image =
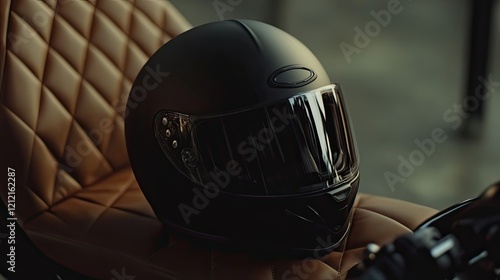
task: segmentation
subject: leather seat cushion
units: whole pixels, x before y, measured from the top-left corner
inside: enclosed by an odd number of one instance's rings
[[[136,0],[132,1],[2,0],[0,4],[0,128],[2,135],[0,149],[0,165],[3,170],[11,167],[16,169],[16,215],[19,223],[41,251],[60,264],[99,279],[132,279],[117,276],[129,275],[139,279],[333,279],[342,275],[362,258],[363,247],[369,242],[385,243],[408,231],[436,211],[424,207],[383,198],[359,195],[355,207],[350,234],[340,250],[318,260],[285,259],[265,260],[240,252],[216,250],[175,235],[157,219],[136,183],[126,155],[123,120],[127,96],[135,76],[148,57],[165,42],[188,29],[190,25],[168,1]],[[7,199],[6,189],[0,189],[0,195],[4,203]]]
[[[362,260],[364,247],[371,242],[382,244],[392,241],[397,236],[408,233],[426,218],[434,214],[435,210],[426,207],[392,199],[360,194],[356,199],[351,229],[348,236],[339,252],[333,252],[319,259],[293,259],[265,260],[240,252],[233,252],[211,249],[171,233],[155,216],[137,184],[130,168],[125,168],[59,201],[43,213],[24,222],[24,229],[39,248],[55,261],[70,268],[101,279],[112,279],[115,273],[135,276],[139,279],[294,279],[333,279],[345,275],[347,270]]]

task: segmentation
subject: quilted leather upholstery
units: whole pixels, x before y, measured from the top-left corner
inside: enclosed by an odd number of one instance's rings
[[[33,241],[46,255],[62,265],[96,278],[111,279],[116,271],[123,271],[140,279],[340,279],[349,268],[361,260],[363,247],[369,242],[385,243],[410,230],[436,211],[425,207],[391,199],[362,195],[357,198],[349,236],[339,251],[319,259],[263,259],[240,252],[216,250],[173,234],[158,221],[139,188],[130,169],[124,142],[123,124],[126,98],[136,73],[151,54],[172,37],[190,28],[189,24],[168,1],[134,0],[127,1],[95,0],[86,1],[62,0],[2,0],[0,4],[0,139],[1,171],[10,167],[16,169],[16,213],[19,223]],[[6,188],[1,188],[2,200],[6,202]]]

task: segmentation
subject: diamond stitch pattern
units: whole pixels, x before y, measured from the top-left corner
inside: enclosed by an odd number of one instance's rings
[[[4,0],[0,5],[0,31],[0,154],[2,170],[8,166],[16,169],[17,186],[16,190],[17,218],[23,229],[40,250],[61,265],[99,279],[112,279],[111,270],[126,267],[126,271],[140,279],[276,279],[280,279],[294,266],[303,266],[303,260],[261,260],[242,253],[220,251],[201,246],[173,234],[157,219],[142,193],[129,166],[124,137],[124,120],[126,99],[135,76],[150,55],[164,43],[189,28],[189,24],[168,1],[154,0],[60,0]],[[356,202],[351,231],[343,252],[334,252],[323,259],[314,261],[318,268],[307,275],[311,279],[332,279],[345,277],[345,272],[361,259],[364,242],[381,241],[388,242],[391,237],[407,232],[435,210],[390,200],[360,195]],[[407,208],[412,213],[422,213],[418,216],[382,212],[379,208],[382,204],[394,205],[395,209]],[[384,229],[392,233],[379,232],[366,236],[366,224],[384,224]],[[0,194],[6,202],[6,189],[1,189]]]

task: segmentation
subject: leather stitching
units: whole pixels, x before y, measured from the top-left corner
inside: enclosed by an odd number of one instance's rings
[[[96,49],[100,51],[108,60],[110,62],[116,67],[117,67],[111,59],[111,58],[107,57],[105,53],[100,50],[97,46],[93,45],[90,39],[91,35],[90,37],[85,39],[87,44],[85,52],[85,61],[82,69],[82,73],[80,81],[79,88],[83,87],[82,86],[84,81],[91,85],[95,90],[96,86],[86,79],[85,80],[84,74],[87,68],[90,48],[92,45]],[[92,32],[95,27],[97,7],[96,5],[93,5],[93,9],[91,18],[90,29],[90,35]],[[86,135],[87,139],[86,140],[90,141],[97,151],[100,151],[102,157],[111,168],[113,169],[109,161],[103,153],[103,151]],[[82,129],[83,127],[78,121],[73,113],[73,118],[74,122],[78,124]],[[81,91],[78,91],[77,96],[78,101],[81,96]],[[61,16],[62,19],[66,20],[65,18]],[[75,107],[75,114],[77,109]],[[79,103],[77,100],[77,105]],[[99,94],[103,95],[100,92]],[[106,100],[106,98],[103,99]]]
[[[353,213],[351,215],[350,220],[351,226],[350,226],[345,239],[343,240],[342,245],[341,253],[338,266],[338,275],[337,280],[341,279],[340,277],[342,276],[341,272],[342,264],[343,257],[346,250],[347,245],[348,241],[351,231],[352,223],[355,212],[355,209],[353,209]]]
[[[141,267],[146,267],[150,270],[153,270],[159,273],[168,279],[175,279],[170,270],[163,268],[162,266],[152,265],[147,261],[115,250],[103,248],[102,247],[87,243],[77,241],[72,239],[68,239],[63,236],[56,235],[48,233],[42,234],[30,229],[25,230],[30,233],[28,235],[37,235],[42,237],[60,242],[66,242],[74,246],[81,247],[82,250],[90,249],[97,252],[116,255],[120,255],[120,257],[125,258],[131,259]]]
[[[378,212],[374,211],[373,210],[360,207],[356,208],[363,211],[367,211],[375,214],[378,215],[382,216],[389,219],[402,226],[410,232],[412,231],[411,229],[406,226],[406,225],[392,217],[388,216]]]
[[[114,189],[114,195],[118,195],[113,200],[105,205],[76,196],[84,191],[83,188],[79,190],[67,195],[57,202],[53,203],[56,185],[52,185],[52,200],[47,204],[30,186],[26,186],[28,192],[32,193],[43,203],[49,207],[54,207],[73,198],[88,201],[97,205],[101,205],[104,208],[98,217],[90,224],[89,228],[92,228],[101,217],[104,214],[111,209],[115,209],[132,213],[135,215],[146,216],[143,214],[129,211],[125,209],[115,206],[123,197],[126,194],[130,191],[134,182],[129,180],[120,182],[122,184]],[[145,17],[149,19],[150,22],[163,31],[161,35],[164,37],[171,37],[171,34],[165,30],[169,29],[165,26],[162,28],[144,11],[139,8],[134,1],[130,14],[129,13],[130,19],[128,25],[128,31],[126,32],[103,11],[99,9],[96,5],[93,5],[93,14],[90,19],[91,29],[93,29],[95,24],[95,14],[97,9],[109,18],[119,29],[123,31],[127,43],[136,46],[138,50],[147,56],[147,51],[141,48],[141,45],[136,44],[130,33],[132,22],[132,18],[136,12],[143,13]],[[90,39],[80,34],[87,41],[81,46],[85,49],[83,52],[86,57],[83,59],[82,72],[83,74],[88,65],[89,48],[92,46],[105,57],[108,61],[110,63],[120,71],[119,75],[121,75],[119,79],[121,83],[120,88],[123,89],[124,82],[130,82],[130,80],[125,73],[125,70],[119,68],[109,56],[90,41]],[[40,79],[42,83],[41,91],[45,87],[50,90],[46,91],[53,95],[59,103],[61,103],[63,108],[68,111],[71,116],[71,126],[74,126],[81,130],[85,130],[85,127],[76,120],[75,115],[76,108],[74,104],[67,108],[60,96],[47,86],[44,83],[47,65],[48,55],[47,55],[43,66],[44,70]],[[93,250],[96,251],[102,250],[108,253],[122,253],[118,250],[104,249],[92,244],[84,243],[79,240],[69,240],[63,236],[56,236],[50,233],[45,234],[36,233],[36,228],[32,230],[31,234],[40,236],[44,238],[50,239],[50,238],[59,240],[63,243],[65,242],[73,244],[76,246],[89,247]],[[35,141],[39,141],[45,144],[42,137],[37,135],[36,131],[40,121],[40,104],[38,104],[38,109],[39,111],[33,131],[33,138],[31,143],[29,143],[31,149],[28,166],[33,165],[34,155],[33,150],[37,149]],[[342,244],[342,249],[338,265],[338,280],[348,272],[348,270],[341,272],[343,261],[345,266],[344,255],[348,252],[356,249],[351,249],[345,250],[348,246],[351,231],[349,230]],[[62,57],[65,62],[72,68],[76,70],[58,51],[51,46],[53,34],[50,34],[46,43],[48,44],[47,52],[53,52]],[[76,32],[80,33],[65,17],[58,13],[59,9],[57,5],[53,18],[52,17],[53,24],[57,17],[69,24],[72,28],[72,32]],[[123,119],[113,104],[109,104],[109,100],[100,92],[96,91],[104,100],[108,101],[107,105],[114,109],[113,118],[114,121]],[[91,142],[95,145],[96,151],[100,153],[101,159],[105,159],[111,167],[110,160],[105,152],[109,146],[105,147],[103,146],[99,149],[92,140]],[[353,212],[357,209],[366,210],[388,218],[402,225],[404,225],[395,219],[372,210],[361,207],[359,207],[359,200],[357,200]],[[29,68],[27,63],[22,56],[19,56],[12,52],[8,47],[5,53],[9,53],[17,59],[22,62],[25,67],[35,74],[33,70]],[[210,258],[209,279],[212,280],[214,276],[214,252],[212,249]],[[169,271],[165,271],[161,269],[161,266],[156,266],[148,263],[141,260],[137,259],[137,263],[143,262],[144,266],[150,266],[151,269],[162,271],[170,276]],[[89,187],[115,174],[113,173],[109,173],[98,178],[93,182],[82,187]],[[34,213],[36,218],[43,213],[49,213],[55,216],[55,218],[62,220],[62,219],[54,213],[49,209],[38,213]],[[77,82],[81,87],[84,82],[87,83],[95,89],[95,85],[82,77]],[[61,141],[64,141],[65,146],[67,146],[71,131],[71,127],[65,138],[61,137]],[[271,264],[271,269],[273,280],[276,280],[275,264]],[[27,125],[13,110],[7,108],[14,116]],[[125,59],[124,66],[126,69],[130,62],[129,60]],[[79,100],[81,98],[79,90],[78,92],[75,100]],[[163,248],[156,248],[159,249],[152,254],[159,253]],[[46,148],[53,154],[57,154],[48,147]],[[24,219],[24,222],[28,222],[34,218]],[[6,81],[2,80],[1,86],[5,85]],[[26,25],[30,26],[29,22],[23,21]],[[166,16],[163,16],[164,23],[166,23]],[[63,170],[59,166],[57,171]],[[69,176],[74,176],[74,174],[68,173]],[[15,11],[11,11],[12,15],[16,13]],[[160,38],[154,38],[154,40],[160,40]],[[29,172],[27,176],[33,176]],[[83,184],[78,182],[81,188]],[[45,38],[40,34],[39,34],[42,39]],[[59,161],[62,159],[54,157]],[[9,18],[9,22],[13,21]],[[1,91],[5,90],[3,87]],[[88,134],[87,136],[86,136],[89,141]],[[351,223],[353,218],[351,216]],[[121,168],[115,168],[119,170]],[[133,260],[135,257],[131,257]]]
[[[54,7],[56,8],[48,7],[54,11],[54,15],[51,17],[52,25],[53,27],[57,18],[67,23],[72,28],[71,32],[77,33],[85,39],[86,49],[84,52],[85,56],[82,72],[84,72],[88,62],[88,55],[90,46],[93,46],[107,58],[109,62],[113,63],[114,67],[118,67],[111,58],[110,58],[96,46],[70,23],[65,17],[59,14],[60,6]],[[127,40],[127,44],[134,43],[147,57],[147,53],[143,50],[129,36],[133,14],[139,12],[146,18],[149,20],[147,24],[153,24],[155,27],[160,29],[163,37],[172,37],[165,32],[165,27],[161,27],[156,23],[152,19],[148,14],[136,7],[136,3],[132,3],[132,8],[129,14],[130,19],[129,22],[128,31],[124,30],[118,25],[112,21],[118,29],[122,30],[123,34]],[[60,56],[59,52],[52,48],[52,41],[53,35],[52,31],[46,41],[39,31],[35,29],[33,32],[36,32],[48,46],[45,60],[42,67],[44,68],[42,75],[39,79],[42,83],[41,90],[45,87],[49,89],[45,94],[52,94],[59,103],[63,103],[57,93],[56,95],[44,82],[45,76],[47,72],[47,59],[49,59],[48,52],[53,52]],[[67,111],[73,109],[62,105],[63,108],[69,113],[73,120],[73,122],[70,126],[70,130],[61,139],[64,143],[65,148],[67,146],[71,131],[71,126],[75,126],[79,129],[85,131],[85,129],[75,117],[74,113]],[[101,146],[100,148],[95,145],[94,141],[92,141],[88,137],[85,140],[93,144],[93,148],[100,153],[101,160],[104,160],[108,166],[110,166],[112,171],[113,168],[105,154],[107,147]],[[93,9],[90,24],[92,29],[95,23],[95,14],[97,9],[97,5],[92,5]],[[51,205],[54,197],[57,192],[56,186],[53,184],[51,192],[51,201],[45,202]],[[129,82],[128,78],[125,74],[124,70],[120,70],[121,85],[125,80]],[[114,120],[123,118],[117,111],[115,107],[113,118]],[[33,151],[37,135],[36,131],[36,125],[34,129],[34,135],[31,148]],[[81,87],[84,80],[90,85],[94,86],[91,82],[80,76],[79,87]],[[7,52],[11,52],[13,56],[19,59],[23,64],[27,66],[26,62],[14,53],[13,54],[8,47]],[[31,166],[31,162],[33,161],[33,152],[31,152],[28,166]],[[60,166],[58,166],[54,176],[57,176],[57,173],[64,169]],[[26,22],[19,14],[19,18],[24,21],[24,25],[31,26],[30,22]],[[75,69],[65,58],[61,56],[64,61],[73,69]],[[80,99],[80,91],[78,91],[74,94],[77,94],[76,100]],[[53,155],[58,154],[54,151],[47,147]],[[107,18],[111,20],[109,16],[102,10],[103,15],[106,15]],[[40,111],[40,104],[38,104],[39,114],[44,113]],[[129,62],[126,58],[125,60],[126,67]],[[39,115],[36,120],[37,124],[40,118]],[[74,177],[74,174],[68,173],[70,176]],[[16,11],[12,11],[13,14],[17,14]],[[58,160],[58,155],[54,157]],[[29,70],[34,74],[32,69]],[[45,142],[41,139],[43,144]],[[108,103],[109,106],[113,107]],[[42,94],[40,90],[40,95]]]
[[[338,265],[337,271],[339,274],[337,278],[338,279],[340,279],[340,275],[341,271],[342,261],[345,251],[344,252],[345,248],[345,242],[343,242],[342,246],[343,246],[340,257]]]

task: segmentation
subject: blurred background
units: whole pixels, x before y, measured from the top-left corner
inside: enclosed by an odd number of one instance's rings
[[[500,179],[500,114],[496,113],[500,105],[500,41],[498,16],[500,12],[499,0],[494,5],[491,35],[490,63],[485,80],[491,81],[483,120],[472,127],[475,132],[474,137],[461,137],[464,119],[455,108],[465,102],[469,39],[471,1],[459,0],[432,1],[428,0],[374,1],[288,0],[170,0],[193,25],[234,18],[245,18],[263,21],[279,27],[296,37],[312,50],[323,64],[333,82],[341,84],[348,103],[357,138],[361,160],[361,192],[403,199],[440,209],[477,195],[490,184]],[[435,130],[442,132],[438,142],[431,139]],[[427,143],[423,151],[419,143]]]

